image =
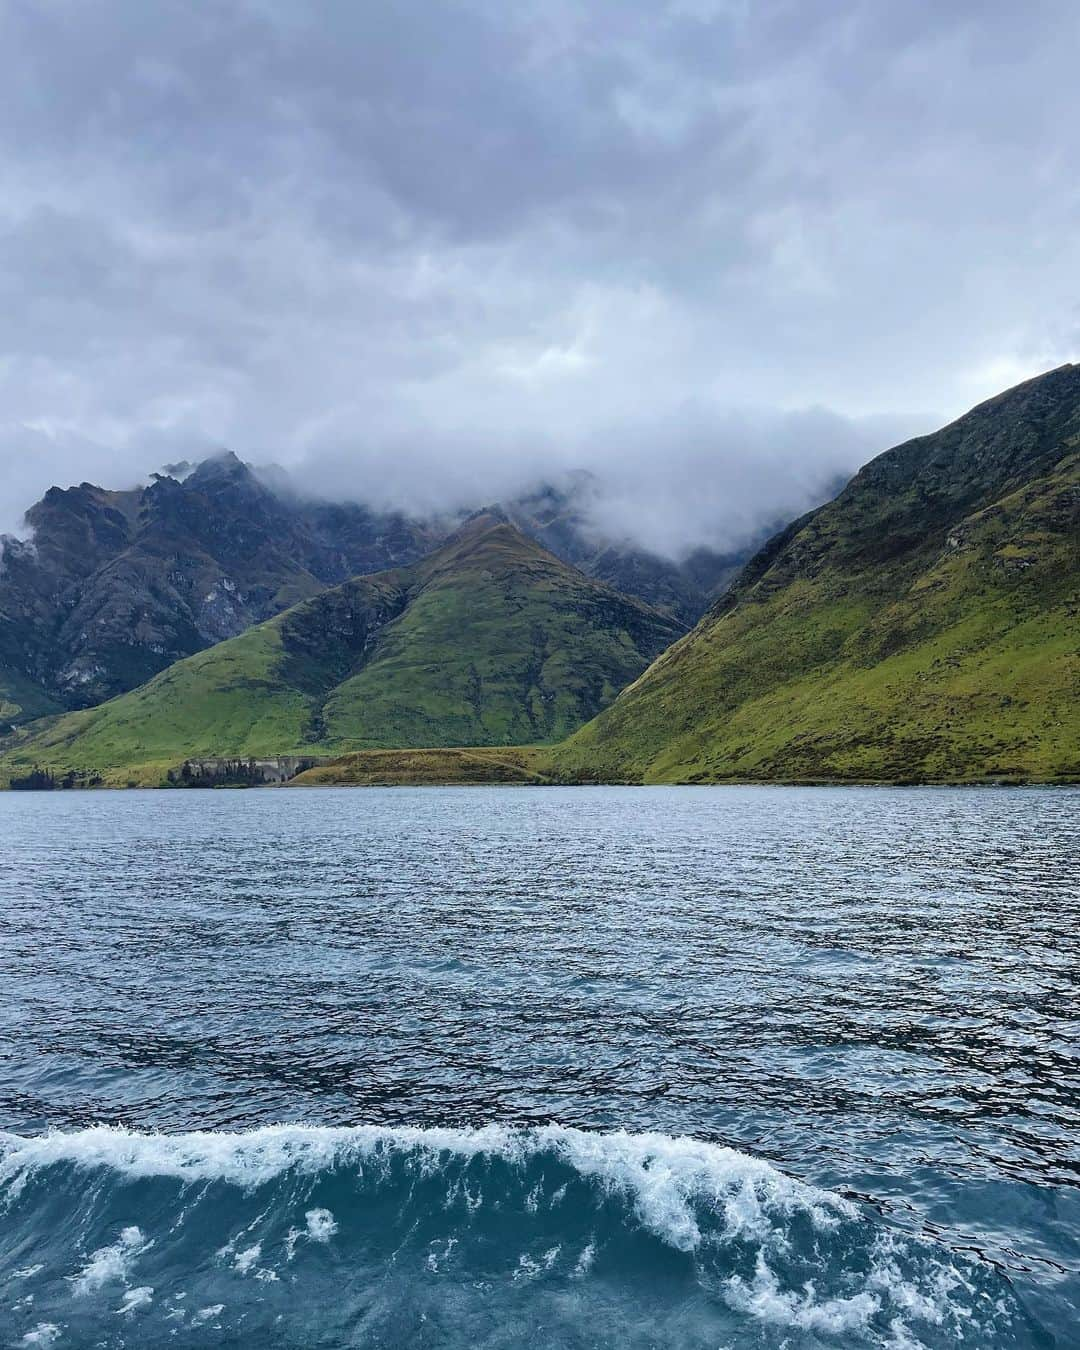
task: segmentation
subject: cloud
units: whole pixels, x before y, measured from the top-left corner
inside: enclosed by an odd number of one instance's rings
[[[821,408],[777,415],[761,409],[737,412],[693,402],[590,429],[587,436],[567,431],[562,439],[550,440],[541,432],[485,440],[432,426],[419,440],[400,441],[384,436],[337,451],[333,434],[313,445],[291,468],[291,477],[302,493],[324,497],[347,497],[388,509],[403,509],[425,514],[511,500],[544,482],[558,487],[577,482],[578,504],[599,538],[634,543],[665,556],[684,557],[698,548],[737,548],[826,499],[871,454],[914,429],[902,418],[848,420]],[[590,476],[586,491],[580,483],[582,470]]]
[[[195,6],[175,0],[46,0],[0,9],[0,182],[0,521],[10,524],[51,481],[129,482],[163,462],[227,445],[249,460],[299,467],[323,488],[427,502],[469,496],[576,463],[602,472],[609,524],[655,542],[727,537],[739,519],[781,514],[902,432],[927,428],[1009,382],[1080,352],[1080,143],[1068,133],[1080,110],[1073,67],[1080,13],[1066,1],[887,5],[870,0],[796,7],[783,0],[404,0],[392,6],[250,0]]]

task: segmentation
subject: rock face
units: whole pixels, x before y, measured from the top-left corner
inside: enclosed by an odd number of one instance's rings
[[[65,708],[90,707],[141,684],[173,662],[245,631],[248,627],[351,577],[413,564],[439,547],[461,520],[422,521],[370,510],[362,505],[305,501],[271,485],[230,453],[202,462],[186,476],[156,475],[148,487],[114,492],[86,483],[67,489],[53,488],[26,514],[32,541],[0,540],[0,728]],[[684,625],[696,620],[747,555],[700,552],[680,565],[631,547],[598,540],[588,529],[581,501],[588,488],[584,480],[566,490],[542,489],[506,507],[507,518],[558,556],[591,576],[663,610]]]
[[[160,475],[146,488],[113,493],[87,483],[65,490],[54,488],[26,515],[33,532],[31,545],[6,542],[0,574],[0,668],[37,687],[42,699],[53,706],[86,707],[138,685],[175,660],[244,631],[247,627],[352,575],[413,561],[436,545],[438,534],[401,516],[377,516],[363,508],[289,502],[275,495],[233,455],[206,461],[182,482]]]
[[[574,778],[639,781],[808,780],[955,780],[1080,779],[1080,366],[1065,366],[989,400],[938,433],[900,445],[868,464],[834,501],[796,521],[763,548],[695,630],[664,655],[602,715],[556,751],[553,771]]]

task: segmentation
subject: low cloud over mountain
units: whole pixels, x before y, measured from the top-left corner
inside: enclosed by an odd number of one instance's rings
[[[473,495],[478,480],[498,495],[566,466],[594,469],[607,484],[604,527],[633,529],[654,547],[684,547],[764,510],[782,516],[873,452],[1077,351],[1077,154],[1075,52],[1080,14],[1063,0],[1039,0],[1022,10],[973,3],[809,6],[725,1],[407,0],[389,7],[323,0],[307,5],[248,0],[212,6],[125,1],[7,5],[0,16],[2,206],[0,210],[0,443],[3,529],[52,482],[129,482],[162,463],[228,445],[247,461],[284,463],[326,493],[378,494],[417,507]]]

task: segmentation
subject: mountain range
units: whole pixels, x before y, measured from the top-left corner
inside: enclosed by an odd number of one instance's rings
[[[10,736],[5,764],[16,778],[36,768],[109,781],[120,771],[124,780],[159,782],[179,760],[323,755],[373,747],[511,745],[559,741],[598,712],[684,630],[677,620],[635,598],[622,595],[556,558],[499,514],[481,512],[419,564],[353,578],[164,670],[142,686],[93,708],[71,712]]]
[[[0,539],[0,723],[17,724],[66,709],[89,707],[140,685],[164,668],[355,576],[416,564],[454,534],[466,513],[425,521],[352,503],[317,501],[300,496],[282,476],[258,473],[229,452],[154,476],[149,485],[116,492],[87,483],[65,489],[54,487],[25,515],[30,539]],[[678,563],[625,543],[599,538],[588,521],[589,478],[581,474],[562,487],[543,486],[501,507],[508,521],[586,574],[662,610],[685,627],[696,621],[750,553],[697,550]]]
[[[278,756],[324,760],[294,781],[809,782],[1063,781],[1080,779],[1080,366],[1065,366],[1006,391],[936,433],[901,444],[868,463],[836,497],[778,532],[743,567],[719,554],[682,567],[597,543],[583,526],[579,502],[553,489],[450,525],[292,501],[228,456],[125,496],[87,486],[50,495],[32,513],[34,548],[11,544],[5,552],[2,662],[9,706],[24,701],[0,747],[0,779],[66,773],[72,781],[162,782],[191,758]],[[141,684],[99,705],[22,723],[68,698],[92,702],[143,676]],[[737,572],[691,630],[692,605]],[[69,579],[49,591],[44,576]]]

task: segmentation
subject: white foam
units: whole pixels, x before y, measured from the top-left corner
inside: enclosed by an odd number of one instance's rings
[[[437,1274],[442,1268],[442,1263],[449,1261],[458,1242],[457,1238],[451,1238],[446,1241],[442,1252],[430,1251],[427,1257],[426,1264],[429,1271]]]
[[[848,1297],[819,1299],[812,1283],[808,1282],[800,1292],[781,1289],[778,1279],[766,1262],[763,1252],[758,1251],[754,1279],[748,1283],[736,1275],[726,1282],[726,1298],[731,1307],[760,1320],[796,1329],[833,1335],[864,1330],[881,1306],[879,1298],[865,1289]]]
[[[247,1188],[267,1183],[291,1168],[310,1175],[353,1163],[370,1162],[404,1152],[412,1154],[424,1170],[436,1171],[444,1154],[462,1160],[488,1155],[519,1164],[548,1151],[583,1176],[631,1197],[640,1220],[661,1239],[680,1250],[691,1251],[702,1241],[692,1206],[702,1202],[723,1215],[727,1234],[762,1239],[775,1230],[775,1219],[799,1211],[817,1227],[829,1227],[857,1212],[851,1204],[838,1196],[790,1178],[766,1162],[728,1148],[694,1139],[655,1133],[593,1133],[556,1125],[524,1131],[496,1125],[467,1129],[364,1126],[335,1128],[292,1125],[265,1127],[242,1133],[194,1132],[173,1135],[140,1133],[109,1126],[29,1137],[0,1133],[0,1186],[17,1188],[34,1170],[62,1163],[85,1168],[108,1167],[128,1177],[168,1176],[184,1182],[221,1181]]]
[[[561,1251],[561,1244],[549,1249],[537,1259],[526,1253],[522,1253],[519,1257],[518,1264],[513,1276],[513,1280],[531,1279],[543,1273],[551,1270],[557,1261]]]
[[[42,1322],[22,1337],[22,1345],[45,1347],[53,1345],[61,1336],[61,1328],[55,1323]]]
[[[106,1167],[132,1178],[170,1176],[184,1182],[223,1181],[247,1188],[267,1183],[291,1168],[311,1174],[370,1157],[380,1150],[415,1150],[430,1155],[433,1165],[442,1151],[461,1156],[515,1152],[515,1131],[497,1125],[474,1130],[399,1128],[368,1126],[342,1128],[292,1125],[263,1127],[240,1133],[202,1131],[173,1134],[140,1133],[120,1127],[100,1126],[73,1132],[54,1131],[40,1136],[25,1137],[0,1132],[0,1185],[12,1186],[36,1169],[64,1163],[84,1168]]]
[[[221,1315],[225,1305],[220,1303],[201,1308],[193,1314],[190,1320],[190,1326],[195,1327],[204,1325]]]
[[[753,1279],[745,1280],[736,1275],[725,1282],[724,1297],[732,1308],[759,1320],[798,1330],[831,1335],[871,1331],[871,1324],[887,1324],[889,1350],[921,1350],[922,1344],[911,1324],[948,1329],[957,1343],[964,1339],[964,1328],[975,1329],[973,1305],[979,1300],[976,1289],[955,1267],[920,1247],[918,1268],[905,1276],[899,1260],[905,1245],[894,1234],[879,1233],[869,1248],[869,1268],[846,1296],[823,1296],[810,1280],[798,1290],[784,1289],[766,1260],[767,1243],[758,1249]],[[1000,1305],[978,1327],[986,1335],[996,1320],[1009,1321],[1009,1308]],[[956,1298],[958,1289],[968,1296],[967,1300]]]
[[[577,1277],[584,1277],[591,1269],[595,1260],[596,1249],[594,1241],[590,1240],[582,1250],[572,1273]]]
[[[766,1162],[731,1149],[690,1138],[651,1133],[598,1135],[557,1126],[536,1131],[537,1137],[560,1154],[580,1175],[598,1180],[607,1188],[631,1192],[639,1218],[658,1236],[679,1250],[690,1251],[699,1246],[701,1235],[694,1214],[693,1203],[703,1203],[725,1215],[725,1236],[764,1238],[776,1233],[775,1219],[798,1211],[808,1216],[815,1227],[833,1227],[841,1217],[854,1217],[858,1211],[843,1198],[790,1178]]]
[[[255,1265],[261,1257],[261,1243],[257,1243],[234,1255],[233,1268],[238,1272],[242,1274],[249,1272]]]
[[[525,1279],[530,1279],[539,1274],[541,1269],[540,1265],[527,1254],[522,1253],[519,1257],[518,1264],[512,1277],[515,1282]]]
[[[148,1306],[152,1303],[154,1290],[147,1286],[140,1286],[126,1292],[124,1296],[120,1307],[116,1309],[118,1315],[130,1315],[139,1309]]]
[[[96,1291],[108,1283],[126,1280],[132,1263],[137,1256],[149,1246],[140,1229],[136,1225],[123,1228],[116,1243],[96,1250],[83,1270],[71,1278],[74,1293],[79,1296],[85,1296]]]
[[[326,1243],[338,1232],[338,1225],[333,1215],[327,1208],[316,1208],[306,1212],[305,1216],[307,1228],[307,1235],[313,1242]]]

